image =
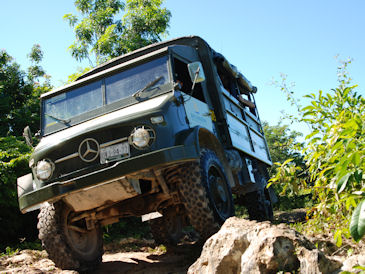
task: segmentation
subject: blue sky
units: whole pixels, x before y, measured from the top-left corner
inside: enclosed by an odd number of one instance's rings
[[[288,74],[288,82],[295,82],[294,93],[298,98],[307,93],[321,90],[328,91],[336,86],[336,69],[339,63],[335,58],[336,54],[342,59],[352,58],[353,62],[350,66],[349,71],[354,83],[359,85],[358,92],[365,96],[365,1],[359,0],[342,1],[338,0],[260,0],[256,1],[236,0],[200,0],[165,0],[165,6],[172,12],[169,33],[164,39],[187,35],[198,35],[205,39],[214,49],[220,52],[244,74],[259,89],[256,98],[262,120],[267,120],[271,124],[277,123],[281,118],[281,109],[291,113],[295,113],[279,89],[270,84],[273,79],[280,80],[280,73]],[[76,13],[72,0],[57,1],[41,0],[18,0],[16,1],[2,1],[0,13],[0,48],[6,50],[25,69],[29,64],[26,56],[34,43],[40,44],[44,52],[43,67],[52,78],[52,82],[55,87],[62,85],[68,76],[84,65],[77,62],[73,59],[67,49],[74,39],[73,31],[62,18],[65,13]]]

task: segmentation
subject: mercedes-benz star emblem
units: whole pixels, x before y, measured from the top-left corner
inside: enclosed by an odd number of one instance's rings
[[[85,138],[81,143],[79,147],[79,156],[83,161],[87,162],[91,162],[95,160],[99,155],[99,145],[97,141],[95,139],[91,138]]]

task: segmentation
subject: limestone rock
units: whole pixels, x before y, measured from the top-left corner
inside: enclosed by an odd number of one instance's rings
[[[195,263],[189,267],[188,273],[204,274],[219,273],[229,274],[230,273],[276,273],[279,271],[289,272],[294,271],[301,273],[332,273],[341,268],[341,263],[333,259],[328,258],[311,243],[306,237],[285,225],[273,225],[268,222],[259,222],[246,220],[233,217],[228,219],[219,231],[207,240],[203,247],[201,255]]]
[[[357,273],[355,272],[359,272],[362,270],[357,270],[352,267],[359,266],[365,266],[365,254],[357,254],[359,255],[355,255],[351,256],[344,261],[342,266],[341,271],[347,271]]]

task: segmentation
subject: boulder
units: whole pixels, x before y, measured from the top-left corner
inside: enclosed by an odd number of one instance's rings
[[[359,272],[362,270],[355,270],[354,267],[357,266],[365,266],[365,254],[356,254],[358,255],[353,255],[344,260],[341,270],[342,271],[355,272]]]
[[[288,228],[285,224],[273,225],[268,222],[258,222],[232,217],[227,220],[219,231],[208,239],[204,245],[201,255],[195,263],[188,268],[188,273],[200,274],[225,273],[223,274],[236,273],[276,273],[280,271],[302,273],[330,273],[338,271],[341,267],[342,263],[332,258],[328,257],[316,248],[306,237],[292,229]]]

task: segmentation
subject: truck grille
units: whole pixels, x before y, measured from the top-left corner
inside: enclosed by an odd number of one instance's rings
[[[101,132],[92,133],[75,139],[69,142],[67,146],[52,152],[48,157],[53,160],[55,164],[55,169],[53,175],[52,181],[59,180],[63,181],[73,177],[82,175],[105,167],[110,164],[100,164],[100,149],[120,142],[124,142],[128,140],[128,136],[134,127],[124,127],[122,128],[117,128],[106,130],[105,129]],[[131,147],[131,155],[141,154]]]

